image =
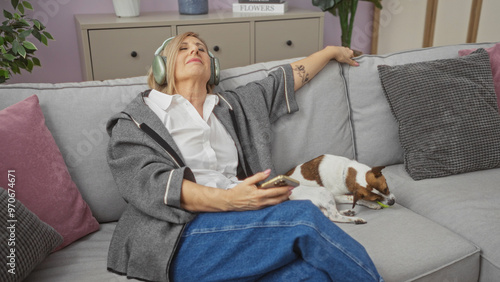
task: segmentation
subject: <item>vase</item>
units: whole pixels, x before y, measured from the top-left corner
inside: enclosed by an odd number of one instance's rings
[[[192,15],[207,14],[208,12],[208,0],[178,0],[179,10],[179,14]]]
[[[139,16],[140,12],[140,0],[113,0],[113,4],[115,12],[117,17],[135,17]]]

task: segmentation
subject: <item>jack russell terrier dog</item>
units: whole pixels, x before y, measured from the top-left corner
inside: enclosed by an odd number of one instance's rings
[[[339,212],[336,207],[336,203],[343,204],[352,204],[353,209],[357,203],[372,209],[380,209],[384,206],[392,206],[395,202],[395,196],[390,192],[385,178],[380,171],[385,167],[377,167],[371,168],[368,166],[347,158],[333,155],[322,155],[314,159],[299,165],[285,174],[300,182],[300,186],[295,187],[290,198],[292,200],[310,200],[321,209],[324,214],[331,220],[335,222],[340,222],[360,224],[367,223],[364,219],[358,217],[354,217],[355,211],[351,209],[345,210]]]

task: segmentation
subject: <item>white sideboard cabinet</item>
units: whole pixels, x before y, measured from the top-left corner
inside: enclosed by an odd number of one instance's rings
[[[229,11],[216,11],[203,15],[181,15],[176,12],[157,12],[143,13],[138,17],[120,18],[113,14],[85,14],[75,15],[84,80],[99,80],[146,75],[154,56],[154,52],[166,38],[188,31],[198,32],[207,43],[209,50],[219,59],[222,69],[241,66],[259,62],[305,56],[323,48],[324,12],[290,8],[285,14],[253,14],[233,13]]]

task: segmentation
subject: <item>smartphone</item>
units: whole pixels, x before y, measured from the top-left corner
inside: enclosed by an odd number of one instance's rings
[[[259,188],[265,188],[278,187],[291,186],[296,187],[300,185],[300,182],[290,177],[283,175],[279,175],[264,183],[259,186]]]

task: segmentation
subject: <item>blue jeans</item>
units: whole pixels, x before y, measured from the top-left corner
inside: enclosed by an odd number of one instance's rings
[[[173,281],[308,281],[383,281],[366,251],[361,245],[323,215],[320,210],[309,201],[287,201],[278,205],[255,211],[215,213],[202,213],[186,226],[170,269],[170,276]]]

